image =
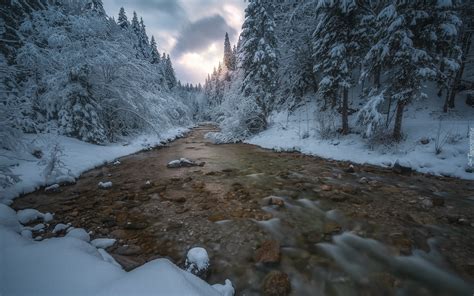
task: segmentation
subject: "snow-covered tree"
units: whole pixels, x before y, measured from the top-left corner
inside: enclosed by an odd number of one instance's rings
[[[157,49],[157,45],[154,36],[152,36],[150,44],[150,60],[152,64],[159,64],[161,60],[160,55]]]
[[[129,28],[130,26],[130,24],[126,15],[125,9],[122,7],[121,7],[119,12],[117,24],[121,27],[125,29]]]
[[[241,66],[243,72],[242,91],[244,96],[253,98],[259,108],[260,116],[256,119],[252,121],[252,130],[256,132],[267,127],[267,120],[273,107],[274,99],[274,92],[277,85],[277,77],[276,73],[278,68],[277,52],[277,48],[274,29],[275,25],[273,17],[273,5],[262,0],[250,0],[245,12],[245,21],[242,27],[241,40],[241,45],[239,55]]]
[[[223,60],[225,68],[230,70],[234,70],[233,55],[232,48],[229,39],[229,38],[227,31],[225,35],[224,48],[224,60]]]
[[[313,55],[315,62],[313,69],[315,73],[321,77],[319,84],[319,92],[324,99],[331,102],[332,107],[335,107],[337,102],[341,102],[341,106],[340,110],[342,117],[342,122],[341,133],[345,134],[349,132],[349,123],[348,119],[349,105],[349,90],[354,84],[353,71],[358,64],[360,52],[359,37],[357,29],[360,23],[360,15],[356,1],[344,0],[328,1],[324,0],[319,2],[318,10],[322,13],[313,35],[314,40],[313,47],[314,51]],[[342,99],[338,98],[342,95]]]

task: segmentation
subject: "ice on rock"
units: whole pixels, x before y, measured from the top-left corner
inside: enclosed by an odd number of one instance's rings
[[[44,230],[45,226],[45,224],[41,223],[36,225],[31,229],[34,231],[40,231]]]
[[[218,291],[222,296],[232,296],[235,294],[235,290],[230,280],[228,279],[226,279],[224,285],[220,284],[215,284],[211,286]]]
[[[65,235],[68,237],[73,237],[83,241],[88,242],[90,241],[90,236],[84,229],[80,228],[75,228],[71,230]]]
[[[56,225],[55,226],[52,232],[55,233],[59,232],[63,230],[65,230],[70,226],[62,223],[60,223]]]
[[[53,220],[53,214],[49,213],[45,213],[43,217],[43,221],[45,222],[49,222]]]
[[[116,239],[103,238],[99,238],[91,241],[91,244],[97,248],[101,248],[104,249],[109,247],[115,244],[116,240]]]
[[[21,226],[18,222],[17,213],[12,209],[8,206],[0,203],[0,225],[12,230],[16,232],[20,232],[21,228]]]
[[[116,166],[121,164],[122,163],[118,160],[117,159],[114,163],[113,161],[113,165],[115,165]]]
[[[106,181],[108,182],[100,182],[98,183],[98,187],[102,189],[107,189],[112,187],[112,182],[110,181]]]
[[[194,274],[198,274],[203,271],[207,270],[209,266],[209,257],[207,252],[204,248],[200,247],[197,247],[193,248],[188,251],[186,260],[185,265],[187,271],[190,272]]]

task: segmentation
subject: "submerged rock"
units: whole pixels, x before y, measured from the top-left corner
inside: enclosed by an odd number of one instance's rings
[[[279,271],[272,271],[265,277],[263,285],[262,290],[264,296],[285,296],[290,294],[291,290],[291,283],[289,277],[286,273]]]
[[[179,159],[170,161],[167,165],[168,168],[176,168],[185,167],[200,166],[204,166],[205,162],[196,162],[185,158],[181,158]]]
[[[270,264],[277,264],[279,263],[281,258],[280,245],[278,241],[274,240],[268,240],[263,242],[261,246],[256,250],[254,258],[257,263]]]

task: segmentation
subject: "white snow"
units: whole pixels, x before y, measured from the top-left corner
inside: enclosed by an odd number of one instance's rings
[[[5,205],[0,203],[0,226],[10,229],[16,232],[20,232],[22,226],[21,225],[18,221],[17,214],[14,210],[9,207]]]
[[[231,282],[227,279],[224,285],[216,285],[212,286],[192,274],[181,269],[166,259],[159,259],[151,261],[129,272],[125,272],[107,252],[101,248],[97,248],[84,240],[85,230],[77,228],[70,230],[67,236],[47,239],[42,240],[41,236],[31,239],[31,232],[23,231],[23,236],[19,234],[20,228],[15,211],[6,205],[0,204],[0,244],[1,248],[0,259],[0,295],[48,295],[52,296],[69,295],[189,295],[212,296],[232,296],[234,292]],[[99,241],[103,247],[105,241]]]
[[[63,147],[64,155],[62,161],[67,169],[77,178],[83,172],[126,155],[132,154],[141,150],[160,145],[164,142],[174,139],[189,130],[186,128],[179,127],[177,128],[172,128],[162,132],[160,136],[154,135],[142,135],[132,140],[125,144],[114,144],[103,146],[88,143],[72,138],[58,135],[48,134],[42,134],[36,135],[28,134],[24,135],[24,139],[25,143],[32,143],[46,155],[51,142],[57,142]],[[0,203],[10,204],[12,199],[22,194],[31,192],[42,186],[47,185],[45,178],[42,174],[45,165],[32,156],[23,156],[24,160],[16,160],[17,165],[11,168],[13,173],[20,176],[21,181],[5,189],[0,188]]]
[[[198,271],[203,270],[209,267],[209,257],[207,252],[204,248],[200,247],[194,247],[188,251],[186,260],[186,264],[188,267],[187,269],[190,273],[195,267]]]
[[[83,241],[88,242],[90,241],[90,236],[84,229],[80,228],[75,228],[67,232],[66,237],[71,237],[76,238]]]
[[[53,215],[49,213],[44,214],[40,212],[35,209],[23,209],[25,210],[20,210],[17,212],[18,222],[19,220],[22,224],[26,224],[37,219],[41,219],[45,222],[49,222],[53,219]]]
[[[62,223],[57,223],[59,224],[56,224],[52,232],[55,233],[59,232],[63,230],[65,230],[70,226]]]
[[[99,238],[91,241],[91,244],[97,248],[102,248],[104,249],[109,247],[115,244],[116,240],[116,239],[103,238]]]
[[[112,183],[111,181],[107,181],[105,182],[100,182],[98,183],[98,187],[102,189],[107,189],[112,187]]]
[[[356,163],[377,165],[386,167],[392,165],[397,161],[401,161],[406,164],[410,164],[411,168],[419,172],[436,175],[442,175],[474,180],[474,173],[467,172],[469,147],[468,128],[474,126],[474,112],[468,108],[446,115],[442,114],[442,103],[441,99],[438,104],[433,103],[426,107],[426,102],[414,103],[408,106],[403,123],[403,131],[407,136],[405,140],[389,147],[383,146],[371,148],[365,139],[359,134],[353,133],[346,136],[341,136],[331,139],[324,139],[317,133],[318,121],[318,112],[314,112],[315,106],[303,106],[288,116],[286,112],[276,113],[271,116],[269,129],[248,139],[245,142],[267,148],[281,151],[288,150],[295,150],[308,154],[330,159],[349,161]],[[440,137],[446,139],[441,154],[435,154],[435,145],[441,115],[442,119]],[[350,118],[352,128],[357,117],[354,113]],[[427,138],[431,141],[425,145],[419,142],[422,138]],[[340,118],[336,117],[335,125],[340,126]]]

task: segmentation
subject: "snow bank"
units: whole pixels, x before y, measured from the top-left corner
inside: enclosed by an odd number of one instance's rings
[[[46,239],[42,241],[35,241],[28,237],[24,237],[19,234],[22,229],[16,212],[6,205],[0,204],[0,295],[149,295],[178,295],[229,296],[233,295],[234,291],[229,280],[223,285],[212,286],[190,273],[180,269],[175,265],[166,259],[160,259],[154,260],[130,272],[125,272],[105,250],[96,248],[80,236],[72,235],[73,233],[88,234],[82,229],[72,229],[65,237]],[[103,247],[111,244],[113,240],[102,239],[92,241],[98,247]]]
[[[423,173],[456,177],[465,179],[474,180],[474,173],[466,172],[468,161],[469,146],[468,131],[469,123],[474,122],[474,112],[468,109],[449,114],[441,121],[441,138],[447,138],[441,153],[435,154],[435,140],[438,134],[439,116],[445,116],[436,112],[442,108],[434,103],[431,109],[414,105],[409,106],[404,118],[403,131],[407,136],[405,140],[390,147],[385,146],[370,148],[365,139],[359,134],[351,134],[331,139],[322,139],[317,132],[318,122],[318,113],[310,106],[304,106],[288,116],[287,111],[273,114],[268,129],[246,140],[245,142],[266,148],[278,150],[296,150],[306,154],[337,160],[350,161],[355,163],[385,166],[391,166],[398,161],[408,164],[416,171]],[[420,143],[422,139],[430,139],[429,143],[424,145]],[[352,121],[357,116],[351,116]],[[340,125],[338,117],[336,124]],[[353,121],[351,126],[355,126]]]
[[[173,128],[164,132],[159,136],[155,135],[141,136],[126,144],[116,144],[104,146],[95,145],[72,138],[68,137],[49,134],[35,135],[25,135],[26,142],[31,143],[46,154],[52,143],[58,143],[63,148],[64,156],[61,160],[72,175],[77,178],[81,173],[108,162],[114,161],[116,158],[135,153],[141,150],[160,145],[165,141],[169,141],[183,135],[189,129],[185,128]],[[10,200],[22,194],[31,192],[42,186],[48,185],[43,174],[44,166],[40,161],[32,156],[27,156],[17,161],[18,165],[11,168],[13,173],[20,176],[21,181],[5,189],[0,189],[0,203],[9,204]]]

